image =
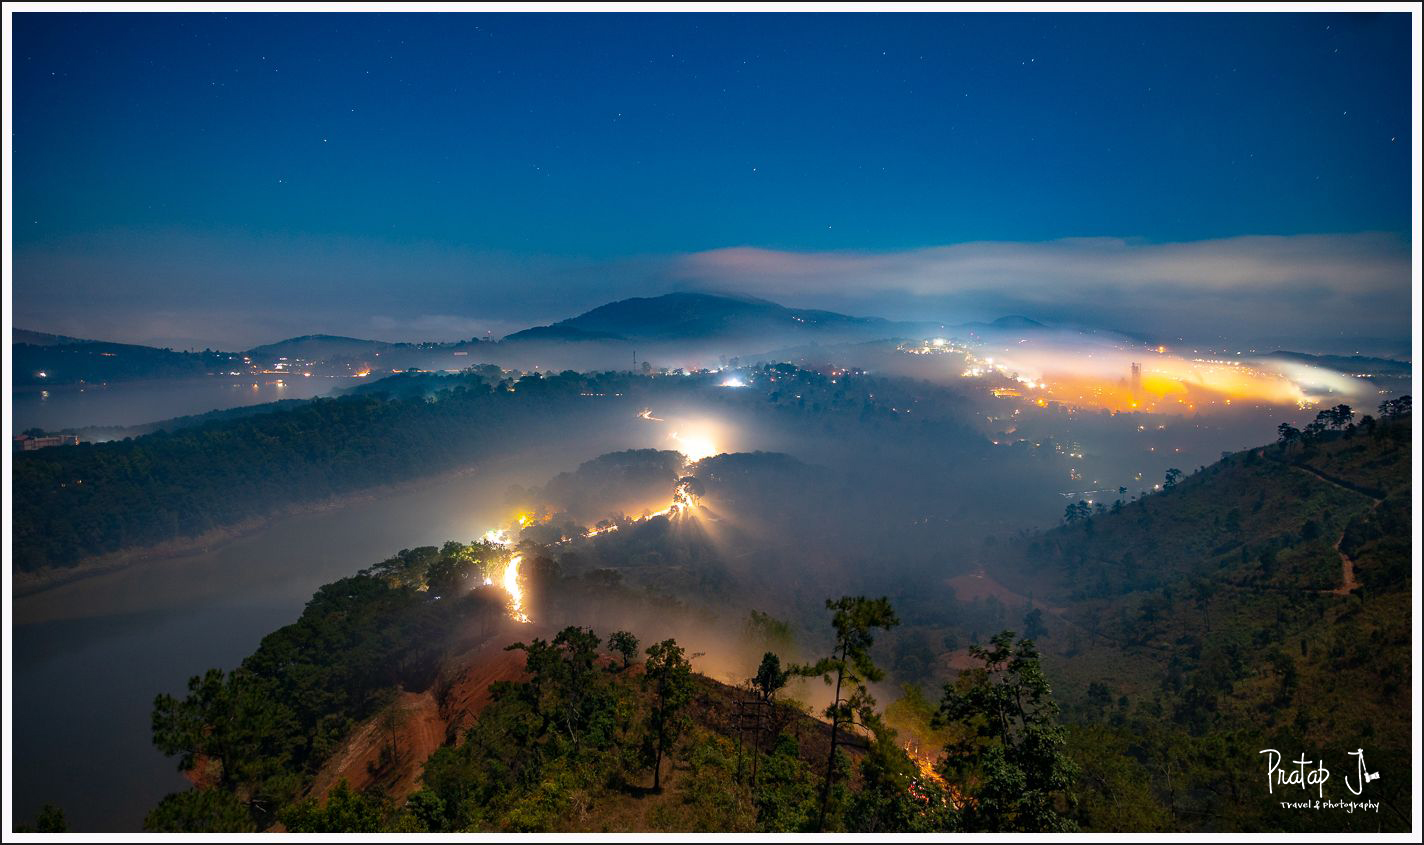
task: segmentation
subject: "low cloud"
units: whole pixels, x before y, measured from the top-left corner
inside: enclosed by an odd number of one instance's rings
[[[677,275],[687,283],[776,299],[846,308],[877,302],[894,317],[924,316],[986,318],[1017,312],[1041,319],[1085,323],[1165,337],[1248,341],[1308,337],[1409,339],[1411,292],[1408,246],[1392,235],[1366,233],[1343,235],[1256,236],[1190,242],[1154,244],[1115,238],[1068,239],[1044,242],[978,242],[887,253],[849,252],[793,252],[741,247],[691,254],[677,266]]]
[[[510,332],[526,327],[525,325],[499,320],[481,319],[459,315],[441,314],[426,314],[409,317],[397,317],[382,315],[373,316],[370,320],[371,337],[378,339],[407,340],[411,338],[433,341],[454,341],[474,338],[487,339],[497,339]]]

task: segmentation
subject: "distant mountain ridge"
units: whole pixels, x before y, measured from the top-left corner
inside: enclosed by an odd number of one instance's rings
[[[955,328],[967,328],[1005,330],[1024,329],[1033,330],[1047,328],[1045,324],[1031,318],[1019,315],[1007,315],[996,319],[988,323],[978,322],[965,323]]]
[[[1319,355],[1281,350],[1277,350],[1261,357],[1294,361],[1344,372],[1372,371],[1384,375],[1409,375],[1413,371],[1410,362],[1372,356],[1356,355]]]
[[[620,335],[607,332],[591,331],[564,324],[555,324],[551,325],[531,327],[504,337],[504,341],[520,342],[536,340],[543,341],[624,341],[628,339]]]
[[[607,303],[578,315],[548,325],[534,326],[507,335],[499,343],[675,343],[681,341],[750,340],[762,336],[809,342],[860,341],[927,335],[958,329],[985,330],[1045,329],[1044,324],[1025,316],[1009,315],[987,323],[968,323],[956,326],[927,321],[897,321],[879,317],[854,316],[826,310],[793,308],[760,298],[696,292],[680,292],[651,297],[636,297]],[[283,339],[225,355],[244,355],[266,363],[285,357],[311,361],[339,357],[362,357],[399,350],[462,349],[489,343],[475,339],[451,342],[392,342],[337,335],[313,334]],[[133,344],[114,344],[20,329],[14,329],[14,344],[41,347],[100,345],[149,350],[157,348]]]
[[[697,368],[724,357],[773,354],[767,350],[788,350],[939,336],[974,335],[1095,330],[1049,325],[1024,315],[1006,315],[991,321],[951,324],[846,315],[828,310],[793,308],[755,297],[702,292],[678,292],[613,301],[560,321],[511,333],[498,342],[473,339],[450,342],[391,342],[316,333],[263,344],[243,352],[184,352],[130,344],[116,344],[19,329],[14,331],[15,384],[47,384],[255,372],[276,366],[284,359],[316,374],[353,375],[363,370],[385,373],[407,369],[460,369],[478,362],[518,368],[621,369],[632,350],[656,364]],[[1321,356],[1280,350],[1261,357],[1305,363],[1351,374],[1370,372],[1377,378],[1406,379],[1413,368],[1408,361],[1358,356]],[[1122,337],[1147,342],[1145,338],[1117,332]]]
[[[51,346],[70,345],[97,342],[88,340],[61,335],[15,328],[13,332],[13,344],[27,344],[35,346]]]
[[[366,354],[409,345],[334,335],[314,334],[286,339],[252,348],[245,353],[252,358],[295,357],[310,359],[319,359],[336,355]]]
[[[108,382],[160,378],[184,378],[227,369],[241,360],[239,355],[211,351],[185,352],[139,345],[87,340],[15,330],[16,339],[10,350],[13,362],[13,383],[18,386]],[[22,337],[42,341],[38,343],[18,340]]]
[[[637,297],[609,303],[548,326],[536,327],[507,335],[506,341],[558,339],[580,340],[599,339],[650,342],[751,338],[760,335],[835,336],[839,339],[864,339],[930,331],[940,324],[898,322],[876,317],[857,317],[824,310],[791,308],[762,299],[705,293],[672,293],[654,297]]]

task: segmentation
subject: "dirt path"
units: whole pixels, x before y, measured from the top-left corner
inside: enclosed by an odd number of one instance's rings
[[[1355,574],[1354,562],[1347,554],[1339,549],[1345,535],[1343,530],[1340,537],[1333,546],[1342,561],[1342,586],[1328,592],[1333,595],[1343,596],[1348,594],[1360,586]]]
[[[1341,549],[1348,527],[1348,523],[1332,546],[1340,558],[1342,566],[1342,583],[1340,587],[1325,592],[1331,595],[1346,596],[1361,586],[1357,578],[1353,559]],[[1308,465],[1288,462],[1286,465],[1307,473],[1325,482],[1344,490],[1370,498],[1372,502],[1371,511],[1377,510],[1384,502],[1384,498],[1358,486],[1334,478]]]
[[[1309,474],[1318,479],[1339,488],[1372,499],[1371,511],[1377,510],[1385,501],[1384,497],[1358,485],[1331,476],[1307,464],[1277,460],[1277,462]],[[1332,546],[1341,559],[1342,569],[1342,582],[1340,587],[1330,590],[1322,590],[1321,592],[1337,596],[1346,596],[1361,586],[1356,576],[1354,560],[1340,549],[1348,527],[1348,523]]]
[[[1342,586],[1328,592],[1333,595],[1345,596],[1357,589],[1360,585],[1356,577],[1354,560],[1341,549],[1348,525],[1347,528],[1342,530],[1333,547],[1341,559],[1342,565]],[[1383,503],[1384,499],[1376,499],[1371,508],[1371,512],[1377,510]]]
[[[1323,481],[1339,488],[1356,494],[1365,496],[1378,503],[1383,501],[1384,497],[1368,489],[1344,480],[1335,478],[1313,467],[1306,464],[1282,461],[1277,461],[1289,467],[1305,472]]]

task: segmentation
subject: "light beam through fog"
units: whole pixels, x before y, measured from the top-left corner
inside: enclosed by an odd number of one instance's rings
[[[511,620],[523,624],[533,621],[527,612],[527,600],[520,570],[525,556],[521,553],[514,553],[504,563],[498,576],[487,575],[483,580],[483,586],[490,587],[496,585],[506,593],[508,615]],[[701,506],[694,479],[683,477],[675,483],[670,503],[663,508],[630,520],[630,524],[640,524],[658,517],[666,517],[670,519],[690,518]],[[549,519],[550,514],[541,518],[528,514],[520,514],[509,528],[488,530],[482,537],[482,541],[513,551],[515,545],[510,533]],[[549,545],[553,547],[561,546],[576,539],[588,539],[618,531],[621,525],[611,521],[598,527],[586,529],[576,537],[565,537]],[[696,463],[694,459],[689,459],[687,464]]]
[[[723,427],[711,422],[705,421],[690,422],[685,420],[680,422],[674,421],[678,428],[667,435],[667,439],[673,442],[673,449],[681,453],[690,462],[695,462],[717,454],[725,450],[717,445],[720,439],[717,432]],[[652,422],[668,422],[664,418],[656,416],[650,408],[641,408],[636,415],[639,419]],[[731,376],[720,384],[724,387],[740,387],[745,385],[737,376]]]
[[[708,436],[696,433],[685,435],[675,431],[669,434],[668,439],[675,442],[675,449],[685,455],[689,461],[695,462],[718,453],[718,449]]]

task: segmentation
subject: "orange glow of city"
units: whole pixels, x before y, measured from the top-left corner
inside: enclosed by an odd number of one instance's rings
[[[1231,405],[1233,401],[1306,408],[1360,395],[1364,386],[1358,379],[1299,363],[1262,358],[1241,359],[1239,354],[1176,353],[1161,345],[1152,348],[1076,341],[1034,343],[1027,340],[991,351],[940,338],[901,349],[911,355],[949,355],[949,365],[961,378],[987,380],[994,398],[1022,398],[1041,409],[1053,404],[1118,412],[1198,412]]]

